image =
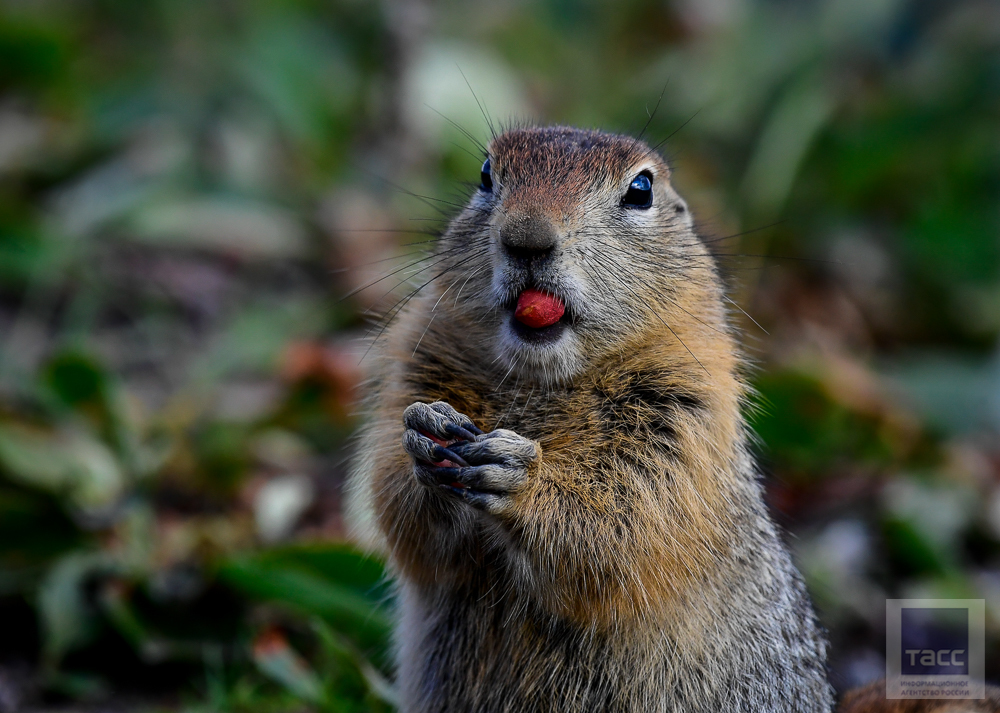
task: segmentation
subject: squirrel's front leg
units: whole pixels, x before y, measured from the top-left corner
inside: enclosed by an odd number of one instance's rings
[[[431,404],[416,403],[405,409],[403,446],[412,459],[416,489],[442,504],[453,525],[452,535],[464,532],[463,515],[476,511],[489,514],[483,526],[501,528],[508,537],[482,539],[505,557],[507,575],[522,585],[514,590],[535,592],[537,603],[553,613],[590,625],[612,626],[660,615],[679,591],[695,585],[716,562],[719,549],[717,522],[697,508],[704,504],[706,492],[693,492],[694,473],[653,457],[642,470],[623,461],[610,463],[596,456],[591,469],[567,468],[565,462],[543,459],[539,444],[504,428],[483,435],[468,418],[442,401]],[[468,558],[453,560],[460,572],[468,566]],[[439,543],[427,543],[430,551],[440,551]],[[435,569],[436,578],[446,574],[443,569]]]
[[[443,402],[428,404],[417,402],[404,411],[404,426],[403,445],[414,461],[414,475],[422,485],[436,490],[445,496],[461,500],[478,509],[498,516],[513,507],[513,494],[527,482],[530,472],[535,468],[540,457],[540,448],[537,443],[512,431],[501,428],[485,434],[475,426],[469,418]]]

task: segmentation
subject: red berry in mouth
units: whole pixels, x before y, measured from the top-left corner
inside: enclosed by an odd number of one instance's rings
[[[515,312],[515,318],[524,325],[536,329],[549,326],[559,321],[565,312],[565,306],[561,299],[553,295],[534,288],[528,288],[519,297]]]

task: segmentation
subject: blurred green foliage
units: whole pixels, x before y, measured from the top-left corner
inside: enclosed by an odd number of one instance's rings
[[[880,675],[886,596],[968,596],[987,599],[990,676],[1000,680],[1000,190],[1000,9],[978,0],[671,0],[500,2],[225,0],[0,0],[0,623],[0,713],[56,703],[202,711],[390,710],[393,698],[387,648],[392,596],[380,564],[345,545],[340,496],[368,315],[392,304],[407,275],[404,259],[421,251],[446,216],[476,182],[480,157],[464,132],[484,141],[491,122],[541,120],[639,133],[663,149],[731,288],[748,353],[757,395],[750,407],[773,508],[786,527],[832,638],[834,683],[841,689]]]

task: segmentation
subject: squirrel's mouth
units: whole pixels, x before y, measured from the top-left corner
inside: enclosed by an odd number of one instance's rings
[[[511,319],[511,327],[515,334],[526,342],[542,344],[557,340],[569,323],[570,317],[563,299],[554,293],[534,287],[529,287],[521,292],[514,307]]]
[[[583,356],[582,330],[586,329],[587,320],[585,294],[580,294],[569,281],[544,280],[536,281],[529,277],[526,281],[511,286],[503,301],[499,302],[498,329],[496,342],[497,356],[512,371],[516,370],[520,378],[541,383],[555,383],[568,378],[580,370]]]

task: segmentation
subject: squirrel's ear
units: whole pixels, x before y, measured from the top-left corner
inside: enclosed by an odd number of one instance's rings
[[[673,211],[676,218],[680,220],[688,227],[693,227],[693,217],[689,208],[684,200],[675,194],[672,198],[671,210]]]

